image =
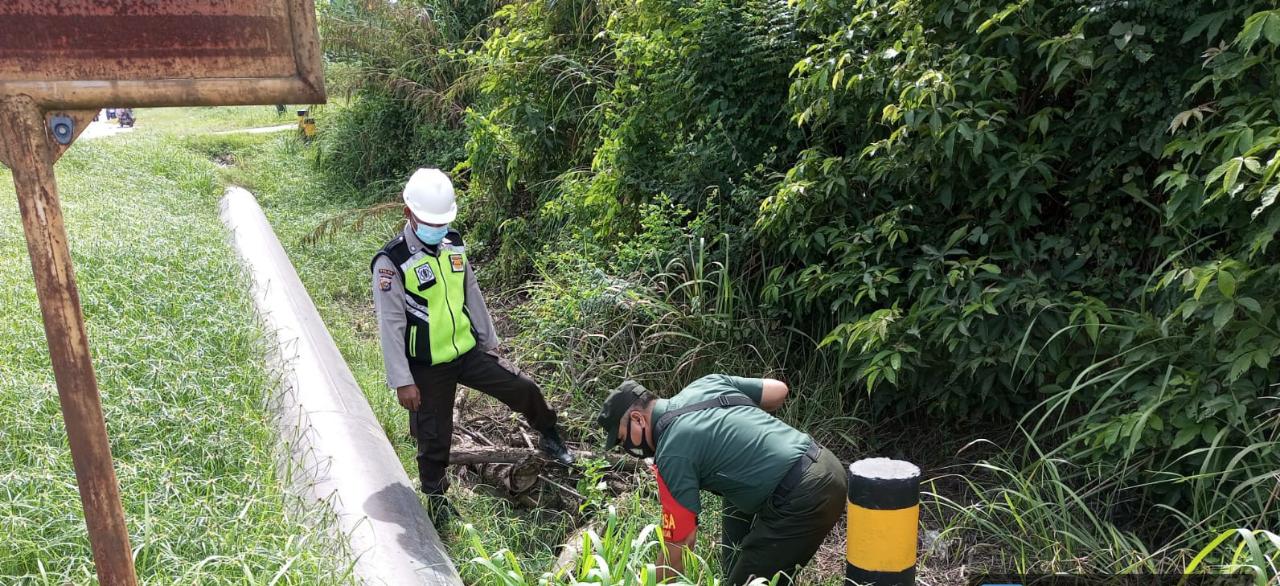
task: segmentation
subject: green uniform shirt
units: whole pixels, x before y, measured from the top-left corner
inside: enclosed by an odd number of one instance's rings
[[[784,476],[803,454],[811,442],[809,437],[757,407],[735,406],[708,409],[684,414],[676,419],[659,438],[654,460],[663,499],[664,517],[663,524],[669,538],[679,539],[687,533],[684,526],[701,511],[699,490],[707,490],[720,495],[739,509],[748,513],[758,512]],[[655,424],[667,411],[727,394],[743,394],[759,405],[762,399],[763,380],[722,375],[708,375],[693,382],[671,399],[656,401],[652,416]]]

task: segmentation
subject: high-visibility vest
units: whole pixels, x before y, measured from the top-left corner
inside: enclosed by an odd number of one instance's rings
[[[450,362],[474,348],[477,343],[466,308],[465,278],[467,262],[461,237],[456,231],[450,231],[445,240],[435,247],[437,254],[432,254],[426,247],[411,255],[403,234],[392,240],[374,256],[374,262],[385,254],[394,264],[402,280],[404,288],[404,302],[407,321],[404,336],[406,357],[412,362],[433,365]]]

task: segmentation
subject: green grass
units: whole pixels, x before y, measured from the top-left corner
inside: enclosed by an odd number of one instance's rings
[[[275,126],[285,124],[297,124],[296,110],[307,106],[287,105],[284,115],[277,115],[275,106],[212,107],[204,108],[151,108],[135,110],[137,133],[159,133],[189,135],[247,128]]]
[[[286,514],[291,504],[273,468],[275,436],[262,406],[273,381],[264,366],[265,343],[246,290],[247,282],[226,240],[215,205],[222,191],[213,162],[162,132],[140,132],[76,144],[56,167],[60,192],[139,577],[146,584],[343,584],[344,572],[332,563],[332,551],[308,516]],[[92,563],[10,175],[0,171],[0,335],[0,548],[0,584],[94,584]],[[203,129],[259,122],[259,112],[238,113],[224,120],[220,112],[170,110],[181,118],[198,120]]]

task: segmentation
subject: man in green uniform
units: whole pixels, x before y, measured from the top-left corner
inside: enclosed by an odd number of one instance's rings
[[[573,458],[556,431],[557,414],[548,406],[538,385],[497,352],[497,334],[466,253],[461,235],[448,227],[458,212],[453,187],[447,176],[437,169],[419,169],[411,176],[404,189],[406,224],[401,233],[376,253],[371,264],[373,294],[388,385],[396,391],[399,403],[410,412],[410,428],[418,442],[417,460],[422,491],[428,495],[429,511],[438,526],[444,523],[452,510],[444,496],[449,484],[445,472],[449,459],[456,385],[462,384],[490,395],[525,416],[531,427],[541,433],[544,454],[565,465],[573,464]]]
[[[779,584],[789,584],[803,565],[808,562],[845,509],[846,479],[842,462],[812,439],[769,414],[781,406],[788,393],[787,385],[778,380],[711,375],[696,380],[671,399],[660,399],[635,381],[626,381],[608,396],[598,418],[610,448],[620,444],[635,457],[653,457],[662,508],[662,528],[666,545],[657,564],[661,581],[683,572],[683,553],[696,542],[701,489],[723,496],[722,568],[725,584],[741,585],[756,577],[770,579],[779,574]]]

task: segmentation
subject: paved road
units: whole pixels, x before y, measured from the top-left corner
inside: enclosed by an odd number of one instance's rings
[[[91,122],[79,137],[78,140],[88,140],[133,131],[134,127],[123,128],[119,127],[118,120],[107,121],[104,113],[98,121]]]

